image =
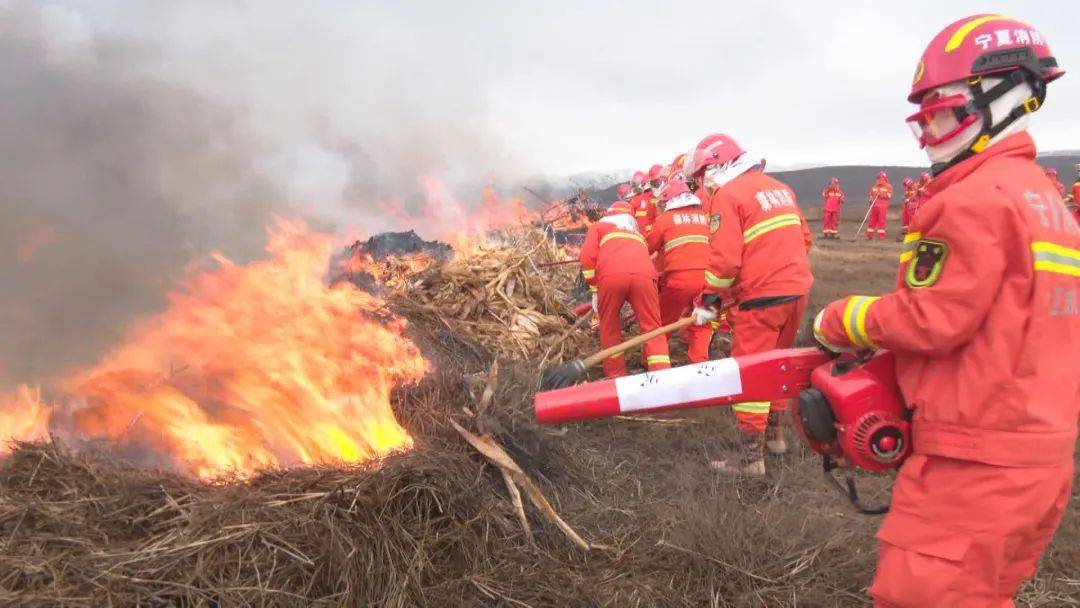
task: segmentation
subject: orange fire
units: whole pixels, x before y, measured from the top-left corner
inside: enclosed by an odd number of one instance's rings
[[[436,238],[451,245],[458,256],[466,255],[481,248],[496,238],[499,231],[520,227],[541,219],[541,213],[529,211],[520,197],[506,198],[500,197],[491,183],[485,184],[479,204],[471,207],[456,199],[440,180],[430,178],[420,180],[425,191],[424,206],[424,218],[430,228],[429,232]]]
[[[38,389],[22,385],[7,394],[0,394],[0,437],[3,441],[0,445],[0,456],[9,452],[11,441],[29,441],[47,438],[49,421],[53,411],[52,407],[43,403]]]
[[[263,468],[301,464],[357,462],[411,446],[413,441],[393,416],[389,396],[396,383],[418,381],[429,368],[413,343],[404,336],[405,321],[390,316],[380,300],[344,282],[328,286],[323,282],[334,243],[328,236],[309,233],[303,223],[279,221],[268,231],[268,259],[241,266],[217,255],[218,268],[197,275],[178,293],[171,294],[169,309],[136,325],[125,343],[93,367],[61,382],[71,414],[53,425],[79,439],[102,440],[137,454],[149,454],[181,471],[204,479],[232,473],[243,477]],[[0,419],[0,433],[21,427]]]

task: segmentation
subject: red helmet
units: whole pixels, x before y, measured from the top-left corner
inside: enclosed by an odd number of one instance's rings
[[[645,173],[640,171],[636,171],[632,176],[631,183],[633,187],[640,188],[644,186],[647,179]]]
[[[674,171],[683,172],[685,163],[687,157],[687,153],[682,153],[675,157],[671,164],[674,169]]]
[[[1047,167],[1045,171],[1046,175],[1050,176],[1055,177],[1059,174],[1058,173],[1055,168],[1051,167]]]
[[[902,181],[902,183],[905,188],[909,188],[915,185],[915,181],[911,178],[909,177],[905,177]]]
[[[744,150],[729,136],[725,134],[711,134],[702,139],[696,147],[688,161],[686,173],[695,177],[710,166],[724,164],[736,159],[744,154]]]
[[[605,215],[629,214],[632,214],[632,208],[628,202],[624,201],[617,201],[612,203],[606,211]]]
[[[1062,76],[1066,72],[1059,68],[1042,34],[1027,24],[1005,16],[984,14],[971,16],[950,24],[931,41],[919,61],[908,98],[911,103],[919,103],[924,93],[949,83],[976,79],[991,74],[1001,74],[1020,69],[1027,71],[1036,79],[1047,82]]]
[[[680,180],[674,180],[666,183],[659,193],[659,201],[662,203],[666,203],[680,194],[690,194],[690,191],[686,183]]]
[[[921,108],[906,119],[922,147],[940,146],[982,121],[984,125],[967,149],[933,168],[938,172],[983,150],[995,136],[1024,115],[1037,111],[1045,99],[1047,83],[1063,75],[1042,34],[1027,24],[1001,15],[975,15],[950,24],[934,38],[924,52],[917,67],[908,99]],[[1031,86],[1031,95],[1004,117],[991,124],[989,110],[991,104],[1021,85]],[[968,91],[944,93],[940,88],[953,83],[965,84]],[[1002,80],[985,90],[983,79],[988,76]]]
[[[931,178],[931,175],[927,172],[922,172],[920,175],[920,181],[928,182]]]
[[[659,179],[663,168],[660,164],[654,164],[649,170],[647,176],[649,181],[651,181]]]
[[[837,176],[833,176],[829,178],[829,182],[832,183],[837,183],[840,181],[839,180]]]
[[[877,175],[877,179],[881,180],[883,179],[887,179],[887,175],[885,171],[884,170],[880,171],[879,171]]]
[[[628,183],[623,183],[618,185],[617,190],[617,194],[620,199],[625,199],[629,197],[632,193],[632,187]]]

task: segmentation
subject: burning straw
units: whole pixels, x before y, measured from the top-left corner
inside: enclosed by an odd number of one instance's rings
[[[393,300],[410,316],[420,314],[436,318],[452,332],[465,335],[497,356],[523,360],[544,355],[553,360],[560,360],[583,351],[592,338],[587,332],[568,332],[577,320],[571,309],[573,302],[588,298],[580,283],[577,265],[540,266],[572,257],[565,246],[556,245],[541,228],[527,228],[515,233],[507,233],[505,244],[482,246],[459,255],[445,265],[434,267],[408,282]]]

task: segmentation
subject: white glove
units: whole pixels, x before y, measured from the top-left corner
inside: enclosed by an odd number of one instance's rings
[[[598,314],[598,294],[595,292],[593,292],[591,301],[592,305],[592,310],[594,314]]]
[[[859,349],[852,347],[843,347],[834,345],[828,342],[821,331],[823,316],[825,311],[823,308],[816,316],[813,325],[813,333],[816,340],[824,349],[835,354],[850,352],[854,352]]]
[[[692,312],[693,324],[699,326],[705,325],[717,319],[718,317],[718,313],[714,308],[700,307],[695,307]]]

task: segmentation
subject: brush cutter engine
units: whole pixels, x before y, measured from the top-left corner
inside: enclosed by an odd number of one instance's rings
[[[859,468],[877,472],[899,467],[910,450],[910,428],[907,409],[901,398],[894,371],[894,356],[888,351],[866,358],[839,358],[829,364],[820,366],[811,373],[811,387],[801,392],[792,411],[793,422],[802,437],[813,450],[833,460],[838,467]]]
[[[864,469],[877,472],[898,468],[911,451],[911,435],[908,410],[904,404],[895,377],[894,354],[885,351],[872,355],[845,355],[828,364],[819,366],[811,372],[810,387],[800,393],[791,412],[794,425],[809,447],[822,455],[824,468],[829,477],[838,483],[859,510],[866,513],[883,513],[888,509],[865,507],[860,501],[850,469]],[[838,467],[849,470],[844,483],[840,483],[830,472]]]

